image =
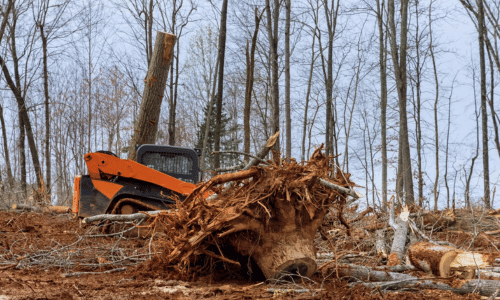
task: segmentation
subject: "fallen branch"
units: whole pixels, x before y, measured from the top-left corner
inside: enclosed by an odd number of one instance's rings
[[[408,218],[409,212],[407,207],[402,207],[404,208],[396,220],[395,215],[394,209],[395,211],[394,195],[391,199],[392,204],[390,210],[389,224],[394,230],[394,236],[390,254],[389,256],[387,265],[392,266],[401,264],[404,256],[404,252],[407,239],[408,229]]]
[[[407,274],[392,272],[374,270],[370,268],[361,266],[353,265],[340,265],[335,269],[328,269],[323,271],[323,275],[325,276],[332,271],[337,273],[339,277],[350,277],[358,279],[364,281],[396,281],[407,280],[415,278],[419,279],[418,278]]]
[[[354,283],[351,285],[361,284],[370,288],[379,288],[383,290],[398,290],[406,288],[427,289],[434,289],[445,290],[460,294],[477,293],[483,296],[492,296],[498,289],[498,280],[480,280],[476,279],[468,281],[459,287],[455,287],[441,282],[436,282],[429,280],[425,280],[409,275],[411,278],[403,280],[386,282],[360,282]]]
[[[160,211],[154,211],[142,212],[131,214],[126,215],[118,214],[105,214],[88,217],[84,218],[82,221],[83,224],[89,224],[98,221],[106,220],[113,221],[137,221],[145,219],[153,215],[155,215],[161,212],[165,212],[162,210],[158,210]]]
[[[451,243],[444,241],[434,241],[418,228],[414,221],[411,219],[409,219],[410,224],[409,222],[410,227],[424,239],[433,244],[438,245],[445,245],[453,247],[457,247]]]
[[[279,136],[279,131],[269,138],[265,146],[254,156],[252,156],[252,160],[245,166],[241,169],[242,171],[247,170],[248,170],[253,166],[255,166],[259,164],[267,155],[276,142]],[[208,197],[207,200],[208,201],[218,200],[218,194],[215,194]],[[224,191],[229,189],[234,184],[230,183],[224,190]]]
[[[10,207],[14,210],[21,210],[37,212],[42,213],[46,212],[59,213],[69,213],[71,210],[71,208],[66,206],[49,206],[47,207],[33,206],[25,204],[14,204]]]
[[[500,288],[496,290],[487,300],[494,300],[497,296],[500,291]]]
[[[117,272],[126,270],[126,268],[124,267],[122,268],[118,268],[110,270],[98,272],[81,272],[69,273],[65,273],[61,274],[61,277],[65,278],[84,275],[89,275],[104,274]]]
[[[344,194],[347,195],[351,196],[352,198],[356,200],[357,199],[362,198],[362,194],[351,189],[349,189],[339,186],[328,181],[324,179],[320,178],[318,178],[318,182],[322,185]]]

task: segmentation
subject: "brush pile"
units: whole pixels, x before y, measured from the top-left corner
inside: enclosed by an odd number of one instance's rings
[[[180,272],[201,271],[215,261],[241,265],[234,257],[252,257],[267,278],[276,278],[287,273],[296,273],[309,277],[316,269],[314,239],[316,233],[329,209],[334,208],[338,213],[337,218],[343,223],[342,211],[346,201],[346,194],[338,191],[338,187],[349,190],[355,185],[349,180],[350,174],[345,174],[333,166],[333,159],[322,154],[321,147],[314,152],[309,161],[299,164],[294,160],[288,161],[277,158],[267,161],[268,165],[252,167],[248,170],[216,176],[196,188],[183,202],[177,201],[176,209],[166,211],[154,216],[151,225],[157,234],[162,249],[156,249],[162,252],[160,259],[164,264],[176,267]],[[215,200],[206,200],[207,193],[216,193],[219,197]],[[326,186],[330,184],[337,187],[336,190]]]

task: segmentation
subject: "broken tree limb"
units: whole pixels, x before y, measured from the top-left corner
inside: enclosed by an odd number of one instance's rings
[[[129,148],[128,159],[136,161],[136,146],[144,144],[155,144],[161,107],[169,71],[173,56],[174,47],[177,37],[174,35],[160,31],[158,30],[153,51],[146,76],[144,80],[144,90],[138,117],[135,123],[133,134]]]
[[[433,240],[429,237],[422,231],[420,230],[412,219],[409,219],[409,224],[413,231],[414,231],[419,234],[422,238],[435,245],[445,245],[453,247],[456,247],[453,244],[445,241],[435,241]]]
[[[393,272],[382,271],[374,270],[370,268],[361,266],[353,265],[340,265],[336,268],[329,268],[322,271],[324,276],[331,272],[337,272],[339,277],[352,277],[364,281],[391,281],[406,280],[411,279],[416,277],[408,274]]]
[[[104,220],[115,221],[138,221],[160,213],[160,212],[164,212],[161,210],[159,211],[154,211],[142,212],[131,214],[126,215],[120,214],[107,214],[97,215],[89,217],[84,218],[81,223],[88,224],[95,222]]]
[[[266,144],[252,159],[248,164],[241,169],[242,171],[245,170],[249,170],[252,166],[256,166],[257,165],[265,158],[276,142],[279,136],[279,131],[277,131],[274,135],[269,138]],[[212,201],[218,199],[218,195],[214,194],[207,198],[207,201]],[[225,189],[225,190],[229,189],[232,185],[233,184],[229,184]]]
[[[359,192],[353,191],[355,190],[345,188],[332,183],[324,179],[320,178],[318,178],[318,182],[322,185],[344,194],[347,195],[351,196],[352,198],[358,200],[356,199],[362,198],[362,196]]]
[[[498,288],[498,280],[483,280],[475,279],[468,281],[460,286],[456,287],[441,282],[437,282],[429,280],[423,280],[417,277],[411,276],[412,278],[387,282],[362,282],[364,283],[356,282],[351,285],[361,284],[367,287],[372,288],[377,287],[383,290],[399,290],[405,288],[428,289],[435,289],[451,291],[460,294],[477,293],[483,296],[490,296],[494,294]]]
[[[394,210],[395,204],[392,200],[392,203],[390,211],[389,224],[394,230],[394,235],[393,242],[391,248],[391,252],[389,256],[387,265],[392,266],[401,264],[404,257],[404,251],[407,239],[408,229],[408,218],[409,212],[407,208],[408,207],[404,207],[401,213],[396,220],[394,216]]]
[[[128,268],[123,267],[121,268],[117,268],[110,270],[98,272],[83,272],[67,273],[61,274],[61,277],[65,278],[79,276],[84,275],[88,275],[103,274],[112,273],[126,270]]]
[[[247,170],[251,168],[252,166],[256,166],[260,161],[266,157],[270,150],[271,150],[278,139],[279,135],[279,131],[277,131],[274,135],[269,138],[266,144],[256,155],[256,157],[260,159],[260,160],[255,159],[257,158],[252,158],[248,164],[243,168],[243,170]]]
[[[387,248],[385,241],[385,231],[383,230],[378,230],[375,232],[376,236],[376,247],[377,255],[381,257],[387,258],[388,257]]]
[[[63,213],[69,213],[71,210],[71,208],[66,206],[51,206],[45,207],[33,206],[25,204],[13,204],[11,208],[14,210],[23,210],[37,212],[43,213],[41,212]]]

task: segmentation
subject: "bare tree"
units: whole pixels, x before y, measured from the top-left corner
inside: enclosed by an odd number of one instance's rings
[[[227,21],[227,12],[228,0],[223,0],[222,6],[219,36],[218,57],[219,62],[218,65],[219,69],[218,70],[218,85],[216,97],[216,126],[214,134],[215,143],[214,147],[215,155],[215,161],[214,168],[216,169],[220,168],[220,153],[219,155],[221,138],[222,122],[221,120],[222,116],[223,97],[224,83],[224,73],[225,53],[226,43]]]
[[[275,133],[279,131],[280,122],[279,109],[279,74],[278,51],[278,29],[280,5],[280,0],[274,0],[272,10],[271,7],[270,0],[266,0],[266,8],[267,22],[266,24],[269,42],[269,54],[271,69],[271,80],[272,126],[272,133]],[[280,140],[278,139],[274,145],[273,149],[278,152],[280,152]]]
[[[254,32],[252,36],[250,50],[248,49],[249,45],[247,40],[246,53],[246,65],[247,63],[246,78],[244,112],[244,153],[250,153],[250,125],[251,105],[251,101],[254,82],[255,57],[255,53],[257,45],[257,38],[259,30],[260,22],[262,15],[263,14],[259,14],[257,7],[255,7],[255,27]],[[246,157],[244,161],[249,162],[249,157]]]
[[[430,39],[429,48],[433,69],[434,78],[435,84],[435,91],[434,112],[435,134],[435,166],[436,174],[435,178],[433,191],[434,197],[434,211],[438,211],[438,206],[439,192],[438,190],[439,186],[439,138],[438,115],[439,87],[439,83],[437,71],[436,61],[435,57],[433,40],[432,21],[432,7],[433,1],[431,1],[429,5],[429,31]]]
[[[291,4],[291,0],[285,0],[285,10],[286,14],[285,23],[285,77],[285,109],[286,131],[286,156],[289,160],[291,157],[291,147],[292,149],[291,140],[291,119],[290,96],[290,24]]]
[[[27,90],[27,76],[24,77],[24,85],[22,85],[21,80],[20,66],[19,65],[20,60],[18,56],[17,43],[17,35],[16,30],[19,18],[21,13],[26,11],[26,8],[13,6],[11,13],[11,22],[8,23],[9,30],[10,52],[12,61],[12,70],[14,73],[14,79],[12,78],[11,73],[3,56],[0,56],[0,63],[4,77],[10,90],[11,90],[17,103],[20,119],[22,121],[24,129],[19,129],[23,132],[26,132],[28,143],[31,154],[33,165],[36,177],[37,185],[40,187],[43,183],[41,168],[36,144],[33,131],[26,104],[25,97]],[[32,31],[28,37],[27,47],[27,51],[32,50],[33,37],[33,33]],[[5,16],[7,19],[9,16]]]
[[[50,5],[50,0],[40,0],[38,14],[36,17],[35,22],[38,27],[42,43],[43,61],[43,77],[44,97],[45,119],[45,153],[46,169],[45,182],[48,194],[50,195],[51,181],[51,163],[50,132],[51,134],[50,125],[50,102],[49,89],[48,52],[48,43],[53,37],[53,35],[62,24],[59,23],[65,23],[62,17],[65,12],[68,5],[69,1],[62,2],[55,5]],[[47,16],[50,9],[55,10],[55,14],[52,18],[51,22],[47,24]]]
[[[484,194],[483,199],[485,208],[490,209],[490,203],[489,170],[488,135],[487,121],[488,119],[486,101],[487,96],[486,85],[486,71],[484,50],[485,44],[484,45],[485,28],[484,11],[483,0],[478,0],[478,32],[480,64],[481,88],[481,108],[482,130],[482,158],[483,162],[484,190]]]
[[[377,0],[377,11],[376,11],[379,36],[379,57],[380,79],[380,98],[381,120],[381,145],[382,167],[382,210],[387,212],[387,169],[388,165],[387,148],[387,61],[386,40],[387,36],[384,32],[384,11],[385,1]]]
[[[400,17],[401,15],[400,35],[399,39],[400,43],[398,52],[395,19],[395,9],[394,0],[389,0],[388,4],[389,26],[389,37],[391,49],[391,55],[393,63],[399,101],[400,129],[399,135],[400,141],[399,140],[400,163],[398,163],[398,174],[399,180],[403,179],[404,187],[404,198],[406,203],[409,204],[414,202],[411,160],[408,133],[407,112],[406,108],[407,102],[407,97],[406,93],[407,89],[406,63],[407,45],[408,8],[408,0],[401,0]]]

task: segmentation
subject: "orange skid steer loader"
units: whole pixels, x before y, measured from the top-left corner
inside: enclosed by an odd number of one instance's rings
[[[167,209],[175,203],[171,196],[176,196],[182,201],[196,187],[195,183],[200,180],[200,172],[198,162],[199,150],[190,148],[154,145],[142,145],[137,150],[137,161],[119,158],[113,153],[106,151],[101,151],[85,154],[84,159],[88,169],[88,175],[75,175],[74,184],[72,210],[78,217],[87,217],[106,213],[119,214],[129,214],[142,211]]]

